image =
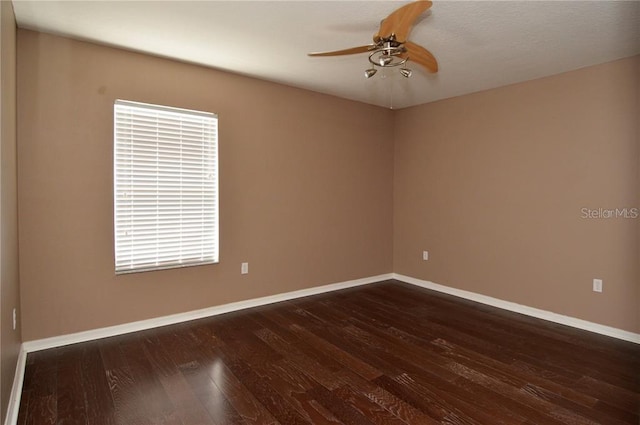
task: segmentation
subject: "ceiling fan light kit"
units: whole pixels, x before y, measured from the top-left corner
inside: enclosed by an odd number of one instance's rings
[[[371,52],[368,59],[373,66],[374,67],[364,72],[366,78],[372,77],[378,71],[374,70],[376,66],[384,68],[389,67],[404,66],[400,70],[400,74],[406,78],[408,78],[412,75],[412,71],[406,67],[406,63],[409,59],[409,56],[402,57],[401,55],[407,52],[401,43],[395,42],[395,35],[391,35],[390,40],[384,42],[382,47]],[[372,69],[374,72],[370,72]]]
[[[400,73],[403,77],[407,78],[411,77],[412,73],[412,70],[405,67],[400,69]]]
[[[429,72],[434,73],[438,71],[437,60],[429,51],[407,39],[410,30],[418,16],[431,7],[432,2],[428,0],[419,0],[403,6],[393,12],[382,21],[378,33],[373,36],[373,44],[336,51],[317,53],[310,53],[309,56],[333,56],[346,55],[370,52],[368,59],[372,67],[364,71],[367,79],[373,77],[377,72],[376,67],[387,68],[401,66],[400,73],[403,77],[408,78],[412,76],[412,70],[406,67],[406,63],[410,60],[422,66]]]

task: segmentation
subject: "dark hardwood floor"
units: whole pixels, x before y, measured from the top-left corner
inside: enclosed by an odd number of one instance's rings
[[[28,354],[18,424],[93,424],[97,425],[174,424],[188,425],[221,424],[639,424],[640,401],[640,346],[630,343],[523,316],[396,282],[382,283],[300,299],[171,326]]]

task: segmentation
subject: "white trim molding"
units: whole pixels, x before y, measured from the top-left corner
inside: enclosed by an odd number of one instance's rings
[[[21,398],[21,396],[24,379],[26,364],[26,359],[27,353],[24,348],[24,344],[22,344],[18,356],[14,378],[7,410],[5,418],[5,425],[13,425],[17,423]]]
[[[103,338],[175,324],[245,309],[348,288],[394,279],[399,281],[514,312],[585,330],[640,344],[640,334],[634,333],[568,316],[507,301],[472,292],[442,285],[432,282],[394,273],[389,273],[375,276],[320,286],[232,303],[176,314],[118,325],[48,338],[23,342],[22,352],[26,353]]]
[[[419,279],[399,274],[393,273],[393,279],[410,284],[443,293],[514,312],[541,319],[608,336],[638,344],[640,344],[640,334],[635,333],[604,325],[568,316],[499,299],[476,293],[446,286],[429,281]]]
[[[118,325],[90,330],[76,333],[29,341],[23,343],[24,349],[27,353],[52,348],[103,338],[170,325],[245,309],[324,293],[392,279],[394,275],[390,273],[370,277],[336,283],[268,296],[247,300],[176,314]]]

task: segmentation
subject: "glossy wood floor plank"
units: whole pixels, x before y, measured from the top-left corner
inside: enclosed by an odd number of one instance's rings
[[[294,300],[200,320],[28,354],[18,424],[120,425],[153,424],[193,425],[296,424],[358,425],[505,424],[640,424],[640,346],[482,305],[392,281]]]

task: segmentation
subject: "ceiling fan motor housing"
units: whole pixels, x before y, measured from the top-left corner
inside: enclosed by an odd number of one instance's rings
[[[377,44],[376,49],[369,54],[369,62],[375,66],[386,67],[393,67],[403,65],[407,62],[408,57],[403,58],[399,55],[406,53],[406,49],[404,48],[403,44],[395,40],[395,35],[393,35],[386,39],[381,39]]]

